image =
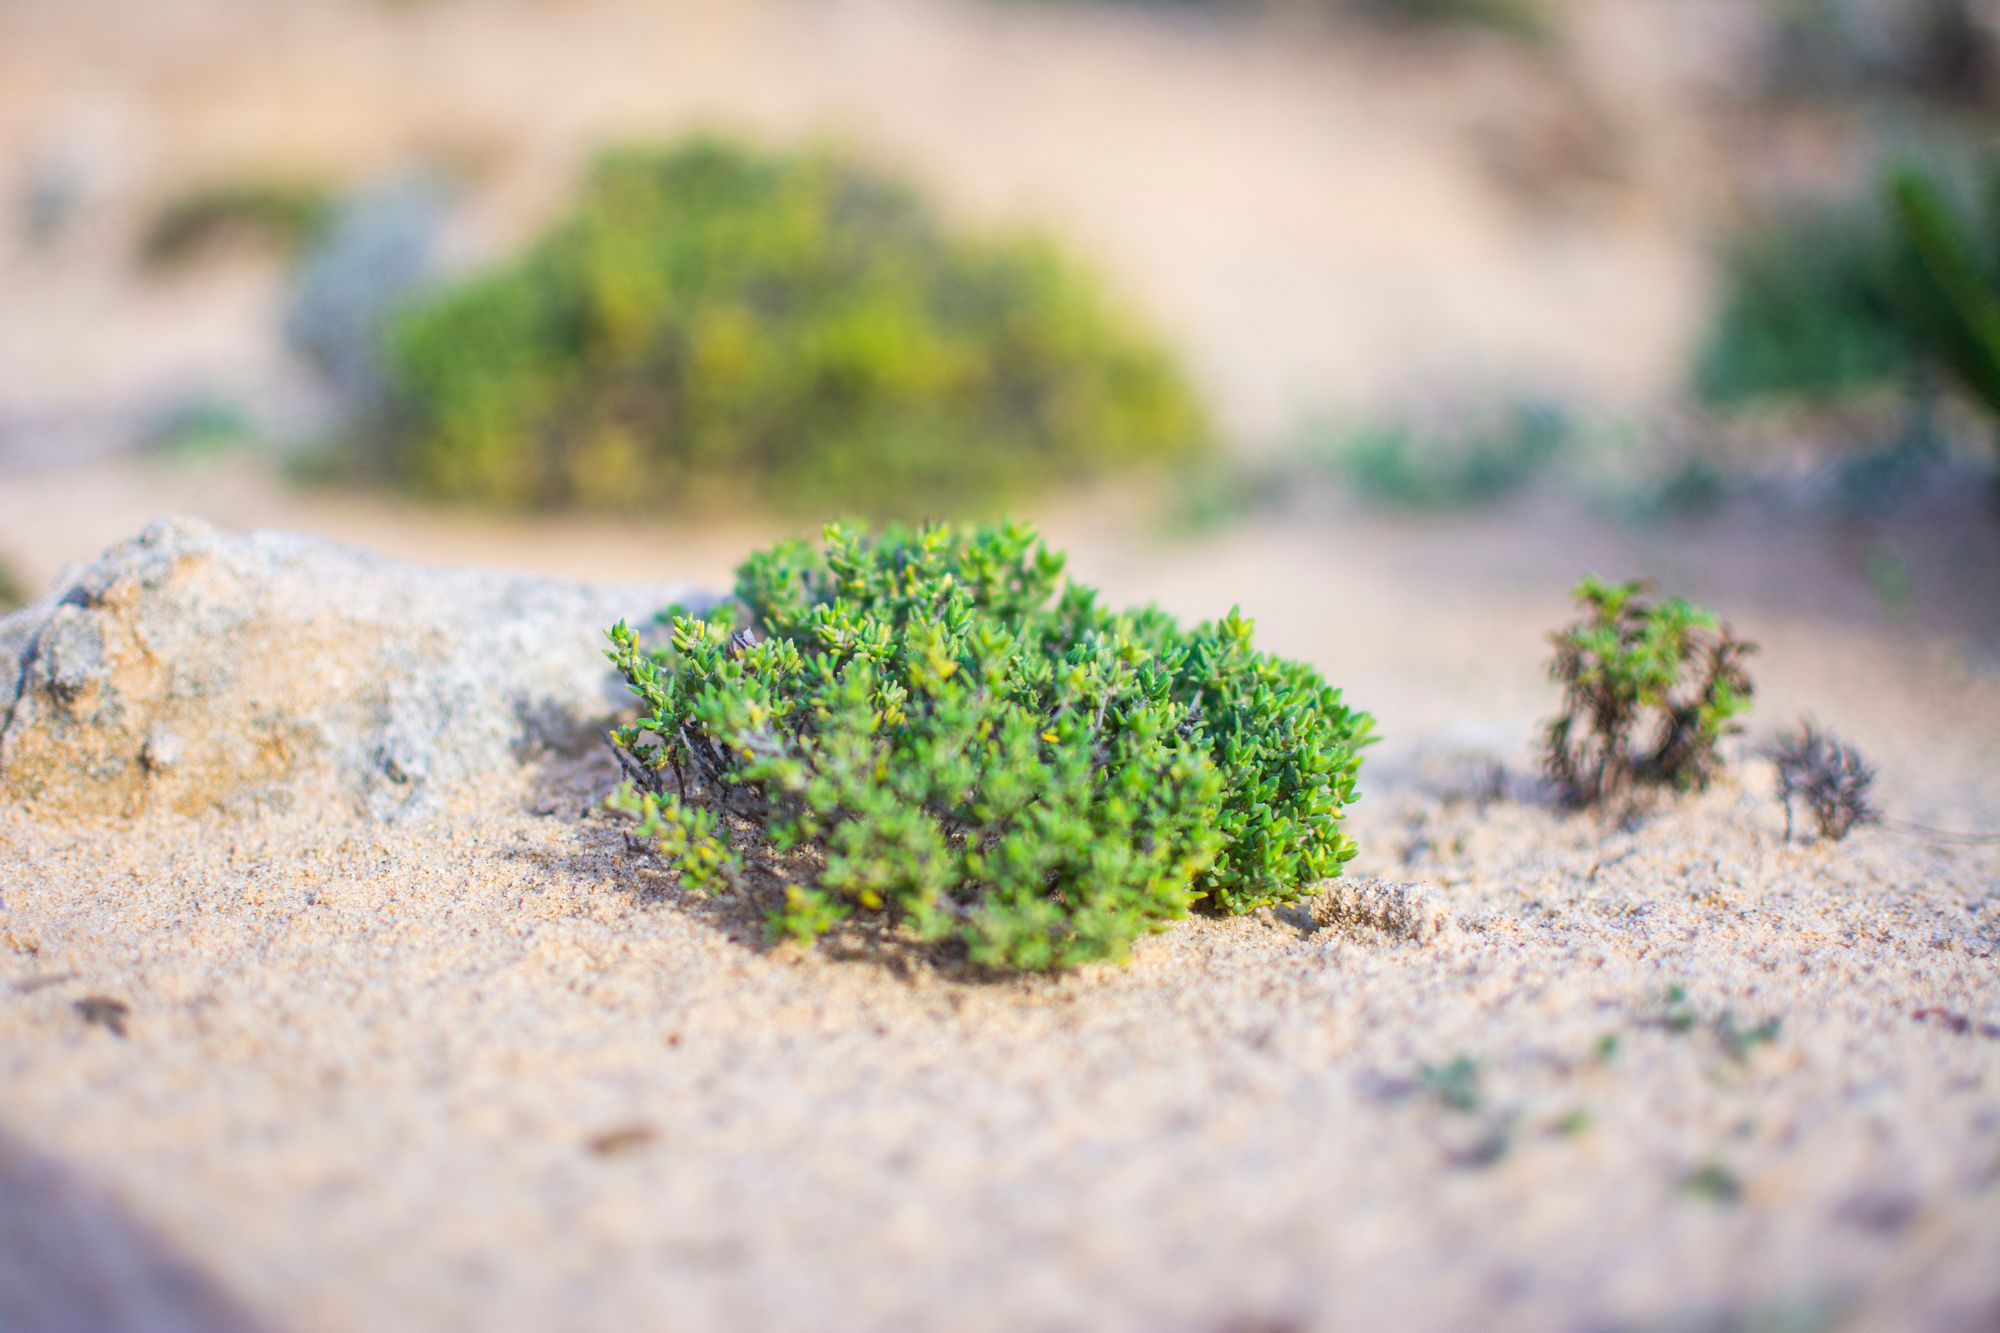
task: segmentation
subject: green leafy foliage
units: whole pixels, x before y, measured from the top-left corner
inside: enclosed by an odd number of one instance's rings
[[[1519,37],[1538,38],[1548,35],[1553,17],[1551,0],[1338,0],[1339,6],[1379,19],[1419,25],[1460,25],[1482,27]]]
[[[1944,177],[1909,166],[1888,175],[1883,190],[1886,209],[1873,201],[1826,205],[1794,213],[1740,239],[1730,253],[1725,276],[1726,299],[1699,358],[1695,385],[1704,399],[1723,408],[1765,402],[1838,404],[1845,399],[1921,383],[1921,371],[1935,369],[1949,376],[1970,399],[2000,420],[2000,243],[2000,164],[1986,169],[1981,207],[1971,207]]]
[[[11,611],[25,604],[29,599],[26,589],[20,580],[4,562],[0,562],[0,615]]]
[[[775,932],[810,939],[853,916],[908,928],[923,940],[957,939],[979,966],[1038,970],[1122,956],[1135,937],[1199,907],[1228,914],[1292,900],[1339,871],[1356,849],[1340,828],[1372,724],[1307,666],[1258,652],[1240,614],[1187,630],[1156,608],[1112,613],[1088,587],[1063,579],[1064,560],[1019,523],[967,529],[938,525],[877,535],[833,525],[819,547],[791,541],[753,556],[739,571],[733,601],[704,616],[674,616],[670,645],[651,649],[624,623],[611,629],[611,657],[641,702],[642,716],[612,736],[631,782],[621,801],[691,883],[764,893]]]
[[[1645,788],[1705,789],[1720,767],[1719,741],[1741,729],[1737,719],[1749,709],[1754,689],[1742,661],[1755,648],[1737,637],[1710,612],[1677,598],[1656,602],[1645,598],[1645,582],[1608,583],[1587,577],[1574,592],[1582,613],[1578,621],[1551,637],[1555,650],[1549,673],[1562,688],[1562,712],[1548,724],[1544,736],[1544,769],[1565,800],[1581,806],[1635,795]]]
[[[1914,337],[1927,354],[1950,371],[1966,392],[1994,416],[2000,419],[2000,165],[1989,168],[1983,216],[1967,217],[1937,180],[1909,168],[1891,178],[1890,190],[1907,253],[1902,287],[1905,316]]]
[[[599,162],[578,208],[517,262],[406,309],[391,330],[387,366],[395,404],[388,451],[392,470],[420,491],[502,504],[649,508],[720,488],[783,507],[835,505],[875,512],[976,506],[1111,467],[1184,456],[1199,449],[1209,433],[1200,404],[1169,356],[1048,245],[1036,238],[952,236],[911,191],[828,152],[769,157],[705,137],[666,151],[618,151]]]
[[[290,253],[303,247],[325,221],[331,200],[327,189],[299,182],[242,179],[201,186],[171,199],[151,220],[140,240],[140,260],[150,268],[170,268],[187,262],[224,235],[249,235]]]
[[[1439,28],[1466,28],[1483,29],[1518,38],[1537,39],[1548,37],[1554,25],[1556,0],[1164,0],[1168,6],[1228,15],[1257,16],[1304,14],[1332,17],[1355,16],[1377,23],[1418,29]]]
[[[1915,355],[1898,310],[1892,235],[1878,209],[1869,204],[1830,203],[1791,211],[1736,238],[1723,256],[1723,302],[1698,354],[1694,388],[1705,402],[1722,408],[1774,402],[1835,402],[1878,390],[1908,374]]]

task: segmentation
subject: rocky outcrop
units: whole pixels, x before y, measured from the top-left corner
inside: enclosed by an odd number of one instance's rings
[[[165,518],[69,578],[51,595],[0,622],[0,792],[55,812],[122,814],[149,808],[246,810],[313,799],[347,802],[379,818],[424,811],[506,774],[540,753],[593,743],[624,698],[600,651],[603,630],[620,617],[638,621],[670,602],[704,600],[683,587],[601,587],[484,571],[428,569],[394,562],[312,537],[272,532],[225,534],[200,521]]]

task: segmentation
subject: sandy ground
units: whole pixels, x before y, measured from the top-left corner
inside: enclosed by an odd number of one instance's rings
[[[1129,967],[992,983],[908,954],[773,951],[730,904],[687,898],[597,812],[602,763],[497,778],[484,804],[393,829],[320,817],[57,825],[0,807],[0,1329],[1381,1329],[1987,1329],[2000,1320],[2000,848],[1874,828],[1837,847],[1785,844],[1767,767],[1749,756],[1718,791],[1625,828],[1549,810],[1520,776],[1548,697],[1542,643],[1576,574],[1651,572],[1719,607],[1762,648],[1754,739],[1810,710],[1880,762],[1882,805],[1904,822],[2000,831],[2000,532],[1978,495],[1942,495],[1879,525],[1733,511],[1709,522],[1622,529],[1539,504],[1440,522],[1385,518],[1310,498],[1211,539],[1166,541],[1122,500],[1073,502],[1042,515],[1092,583],[1196,617],[1242,602],[1269,647],[1312,660],[1382,721],[1354,815],[1364,874],[1426,882],[1457,927],[1435,943],[1313,925],[1306,913],[1187,923],[1143,942]],[[1642,0],[1577,5],[1588,80],[1479,40],[1422,52],[1349,34],[1204,30],[1136,14],[902,0],[789,3],[69,4],[0,0],[0,175],[12,197],[48,162],[81,170],[87,208],[53,248],[0,247],[0,448],[52,461],[126,443],[135,420],[193,385],[263,405],[298,388],[271,335],[282,287],[275,268],[230,260],[175,281],[140,282],[128,260],[144,211],[180,181],[297,162],[356,180],[426,157],[474,167],[462,254],[496,253],[546,213],[595,141],[721,121],[780,139],[833,132],[926,176],[955,213],[1056,224],[1182,340],[1236,431],[1255,436],[1324,401],[1393,399],[1438,380],[1541,383],[1624,410],[1671,389],[1701,310],[1729,59],[1727,4]],[[488,519],[280,487],[252,465],[165,466],[128,459],[0,473],[0,553],[37,588],[163,510],[324,532],[414,559],[717,584],[764,530]],[[1913,590],[1893,605],[1868,576],[1888,550]],[[1757,161],[1772,176],[1822,168],[1811,148]]]
[[[128,1328],[194,1308],[184,1326],[487,1328],[1991,1328],[2000,1311],[2000,849],[1874,828],[1839,846],[1786,845],[1767,766],[1749,759],[1722,789],[1627,828],[1548,810],[1520,778],[1531,728],[1548,706],[1540,646],[1577,559],[1635,557],[1634,538],[1582,528],[1368,527],[1300,514],[1194,547],[1084,534],[1076,564],[1121,600],[1156,596],[1192,615],[1244,600],[1271,646],[1311,658],[1377,713],[1391,739],[1371,756],[1356,817],[1365,874],[1428,882],[1458,928],[1427,947],[1372,930],[1314,929],[1302,913],[1182,925],[1142,943],[1132,964],[1048,980],[985,982],[909,954],[771,951],[730,903],[696,901],[624,849],[619,827],[593,810],[602,764],[497,780],[488,802],[392,830],[312,819],[54,827],[0,811],[0,1158],[0,1217],[49,1219],[0,1255],[0,1290],[49,1294],[36,1253],[107,1254]],[[1777,589],[1728,577],[1744,532],[1651,542],[1713,551],[1680,563],[1763,648],[1758,731],[1811,709],[1880,762],[1882,802],[1897,818],[1957,829],[2000,829],[2000,681],[1991,626],[1943,631],[1884,619],[1821,547],[1755,562]],[[122,1038],[76,1008],[93,995],[129,1005]],[[1465,1057],[1478,1073],[1439,1085],[1423,1073]]]

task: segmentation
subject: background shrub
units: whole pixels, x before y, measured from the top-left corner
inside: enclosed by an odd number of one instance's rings
[[[140,262],[151,268],[169,268],[184,263],[225,236],[238,235],[258,239],[288,254],[306,246],[324,222],[329,208],[329,193],[321,186],[298,182],[242,178],[198,187],[170,199],[153,217],[140,239]]]
[[[1822,206],[1794,213],[1737,241],[1725,274],[1726,299],[1700,356],[1696,377],[1699,393],[1711,404],[1728,407],[1766,401],[1829,403],[1898,386],[1921,401],[1936,394],[1931,379],[1949,383],[2000,421],[2000,243],[2000,165],[1989,163],[1977,189],[1964,188],[1941,174],[1905,167],[1886,176],[1877,199]]]
[[[589,180],[581,205],[517,263],[444,292],[398,318],[388,348],[395,405],[390,464],[409,484],[433,494],[517,505],[572,503],[633,509],[685,498],[689,488],[725,481],[783,507],[825,503],[865,510],[978,505],[1105,467],[1184,455],[1208,434],[1197,399],[1160,345],[1117,312],[1084,276],[1032,237],[953,237],[908,189],[827,152],[771,157],[705,138],[665,152],[631,150],[606,156]]]
[[[1764,402],[1831,402],[1883,389],[1908,376],[1916,358],[1897,309],[1894,236],[1880,208],[1869,200],[1799,207],[1740,235],[1723,256],[1723,302],[1698,354],[1694,387],[1705,402],[1722,408]]]
[[[2000,163],[1989,164],[1981,207],[1962,208],[1942,182],[1910,168],[1897,173],[1889,185],[1903,244],[1901,309],[1913,341],[1996,421],[2000,421]]]
[[[1440,424],[1392,422],[1358,431],[1334,447],[1329,461],[1338,475],[1366,498],[1403,508],[1433,510],[1473,507],[1501,500],[1536,481],[1559,459],[1572,431],[1563,413],[1545,404],[1523,401],[1485,408]]]
[[[820,549],[792,541],[751,558],[739,572],[734,602],[707,616],[674,619],[671,647],[648,651],[624,624],[612,629],[612,658],[642,702],[643,716],[613,736],[633,783],[623,802],[694,887],[765,886],[775,930],[809,939],[855,913],[910,927],[921,939],[959,939],[979,965],[1039,969],[1121,956],[1137,935],[1201,906],[1231,914],[1297,898],[1355,854],[1340,826],[1372,724],[1307,666],[1257,652],[1240,615],[1185,630],[1156,608],[1114,614],[1086,586],[1061,581],[1063,561],[1022,524],[965,530],[936,525],[874,538],[835,525]]]

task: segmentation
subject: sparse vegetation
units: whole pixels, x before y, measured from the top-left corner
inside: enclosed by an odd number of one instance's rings
[[[1443,1065],[1424,1065],[1420,1071],[1420,1080],[1423,1086],[1436,1100],[1449,1109],[1465,1113],[1477,1113],[1483,1105],[1480,1065],[1469,1056],[1461,1055]]]
[[[199,186],[173,198],[155,214],[140,240],[140,260],[149,268],[164,269],[183,264],[226,236],[248,237],[287,255],[302,249],[325,220],[332,200],[324,187],[297,182],[242,179]]]
[[[1448,423],[1426,427],[1403,421],[1360,430],[1335,447],[1329,457],[1335,472],[1367,498],[1398,507],[1422,510],[1467,508],[1495,502],[1517,492],[1544,474],[1559,457],[1569,436],[1569,424],[1560,412],[1542,403],[1516,402],[1464,415]]]
[[[4,561],[0,561],[0,614],[4,614],[25,604],[29,599],[25,587],[19,578]]]
[[[1873,201],[1797,207],[1739,235],[1723,257],[1723,302],[1698,356],[1694,377],[1697,394],[1713,407],[1736,408],[1759,404],[1837,403],[1897,386],[1911,374],[1917,358],[1898,313],[1892,231]]]
[[[1768,754],[1777,767],[1779,796],[1786,812],[1786,842],[1791,841],[1794,831],[1794,801],[1803,803],[1822,840],[1841,841],[1856,827],[1880,818],[1871,801],[1875,772],[1858,751],[1808,721],[1776,740]]]
[[[1472,25],[1523,37],[1540,37],[1548,32],[1552,18],[1551,0],[1337,0],[1341,6],[1380,20],[1420,25]]]
[[[2000,232],[2000,164],[1987,171],[1983,214],[1966,215],[1953,202],[1947,189],[1933,178],[1912,169],[1898,172],[1889,187],[1905,245],[1904,315],[1914,338],[1932,360],[1947,370],[1966,393],[2000,424],[2000,246],[1991,239]]]
[[[810,939],[853,917],[906,928],[919,940],[959,940],[977,965],[1035,970],[1122,956],[1136,936],[1199,908],[1225,914],[1296,900],[1355,853],[1341,825],[1372,724],[1307,666],[1258,652],[1239,614],[1186,630],[1155,608],[1114,614],[1086,586],[1062,580],[1063,560],[1022,524],[968,529],[939,525],[876,536],[834,525],[819,548],[792,541],[756,555],[739,570],[734,600],[703,616],[675,616],[670,645],[652,650],[625,624],[611,630],[612,658],[643,705],[641,718],[613,735],[631,783],[618,800],[692,886],[761,895],[776,933]]]
[[[1039,238],[954,236],[908,188],[827,151],[769,156],[702,138],[666,151],[626,150],[602,159],[578,208],[516,263],[417,303],[394,322],[388,356],[393,403],[387,466],[420,492],[516,506],[571,504],[642,510],[719,492],[785,508],[835,506],[878,512],[979,508],[1106,469],[1192,456],[1209,433],[1197,398],[1159,343],[1116,308],[1086,275]]]
[[[1749,709],[1754,690],[1743,661],[1755,648],[1740,639],[1712,613],[1681,599],[1649,601],[1645,582],[1607,583],[1587,577],[1574,592],[1583,613],[1579,621],[1551,637],[1556,650],[1549,671],[1562,690],[1562,712],[1546,726],[1543,769],[1566,802],[1585,806],[1632,797],[1647,789],[1700,790],[1708,785],[1722,764],[1719,741],[1741,729],[1738,719]]]
[[[1740,1201],[1743,1191],[1741,1182],[1734,1172],[1720,1162],[1710,1161],[1698,1166],[1682,1178],[1681,1189],[1688,1194],[1721,1205],[1730,1205]]]
[[[1662,994],[1656,1010],[1644,1023],[1677,1035],[1688,1035],[1700,1029],[1710,1031],[1726,1056],[1735,1064],[1746,1063],[1757,1048],[1775,1043],[1782,1034],[1782,1022],[1774,1017],[1748,1026],[1738,1020],[1731,1009],[1726,1008],[1706,1019],[1682,984],[1669,985]]]

